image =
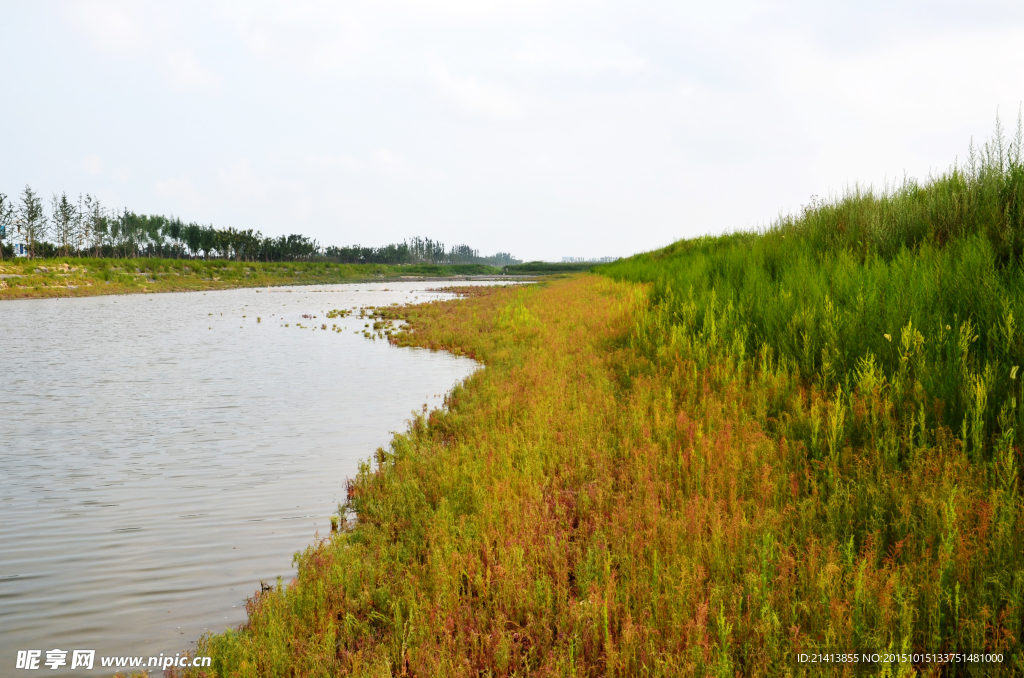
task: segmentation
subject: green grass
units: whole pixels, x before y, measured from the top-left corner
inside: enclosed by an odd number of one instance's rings
[[[389,268],[400,271],[400,275],[411,275],[437,277],[443,277],[463,275],[494,275],[502,273],[501,269],[481,264],[448,264],[444,265],[428,264],[416,264],[404,266],[390,266]]]
[[[764,231],[679,242],[665,249],[601,267],[600,271],[617,279],[654,284],[653,302],[667,314],[664,340],[676,335],[713,342],[734,342],[750,357],[764,352],[824,391],[850,393],[867,373],[876,374],[899,419],[913,418],[927,429],[942,425],[960,434],[972,458],[992,463],[1000,444],[1024,425],[1023,375],[1024,335],[1020,330],[1024,307],[1024,177],[1019,138],[1008,146],[998,136],[963,166],[922,184],[912,181],[881,195],[859,190],[831,203],[818,203]]]
[[[297,554],[298,578],[250,599],[246,626],[202,639],[196,651],[214,657],[214,671],[194,676],[715,676],[844,675],[844,669],[794,664],[795,653],[992,651],[1004,654],[1003,665],[965,666],[964,675],[1018,675],[1024,668],[1020,647],[1024,601],[1024,525],[1020,491],[990,466],[972,461],[955,435],[942,427],[916,431],[898,418],[877,373],[839,399],[805,381],[798,370],[765,354],[750,356],[740,342],[710,334],[695,339],[675,331],[664,305],[650,304],[645,287],[590,275],[516,289],[482,290],[468,299],[404,309],[413,330],[392,341],[471,355],[488,365],[447,398],[448,410],[424,413],[360,470],[343,508],[344,528]],[[860,671],[869,675],[939,675],[940,667],[900,660]]]
[[[598,264],[585,262],[581,263],[572,263],[544,262],[536,261],[522,264],[505,266],[502,270],[509,274],[530,275],[562,274],[587,271],[595,267]]]

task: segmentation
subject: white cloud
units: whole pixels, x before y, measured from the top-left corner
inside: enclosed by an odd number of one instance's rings
[[[550,0],[392,0],[388,9],[392,11],[411,13],[420,17],[431,17],[445,22],[460,21],[485,21],[506,20],[541,14],[558,4],[568,4],[554,2]]]
[[[645,70],[649,64],[647,59],[637,55],[624,44],[613,42],[580,42],[568,40],[542,39],[530,38],[514,54],[514,59],[523,64],[553,68],[575,75],[591,76],[606,72],[611,72],[628,75],[636,74]]]
[[[226,168],[221,169],[218,173],[219,182],[227,189],[229,195],[234,198],[248,198],[261,200],[267,197],[267,185],[264,177],[253,168],[252,163],[248,157],[241,157]]]
[[[508,89],[482,82],[471,76],[458,76],[452,73],[441,62],[435,62],[430,70],[435,82],[448,99],[464,112],[494,118],[504,119],[517,117],[521,112],[522,107],[518,98]]]
[[[194,55],[187,51],[178,50],[171,53],[166,56],[164,61],[166,74],[170,85],[173,89],[181,93],[188,93],[215,90],[220,84],[220,79],[212,72],[202,65]]]
[[[104,50],[119,51],[138,48],[145,42],[146,33],[132,3],[109,0],[84,0],[77,2],[73,2],[65,4],[65,16],[76,28],[84,33],[96,44]]]
[[[252,52],[277,62],[310,71],[328,71],[344,69],[379,45],[379,37],[351,12],[349,7],[334,3],[302,2],[242,2],[230,1],[218,3],[219,13],[229,21]]]
[[[172,201],[179,206],[190,208],[194,208],[200,205],[202,201],[189,175],[185,174],[156,181],[153,187],[157,194]]]
[[[411,169],[407,160],[400,154],[385,148],[378,148],[371,153],[371,163],[378,169],[388,174],[395,175],[407,174]]]
[[[319,171],[333,171],[340,170],[346,173],[355,173],[362,169],[362,163],[350,154],[344,154],[340,156],[325,156],[314,154],[307,156],[307,165],[312,169]]]
[[[105,169],[105,164],[100,156],[93,154],[83,158],[81,165],[84,170],[90,175],[95,176],[101,174]]]

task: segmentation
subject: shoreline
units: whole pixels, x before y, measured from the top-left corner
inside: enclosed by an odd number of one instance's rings
[[[336,264],[313,262],[234,262],[221,260],[99,259],[63,259],[59,260],[0,260],[0,301],[17,300],[224,290],[228,289],[379,282],[438,281],[523,281],[537,279],[536,275],[509,275],[481,271],[478,265],[422,266],[400,266],[369,264]]]
[[[424,348],[472,358],[485,366],[445,396],[444,407],[419,414],[350,481],[349,500],[339,508],[337,531],[316,538],[297,558],[297,578],[253,593],[246,606],[249,619],[242,626],[201,637],[194,654],[213,657],[213,669],[187,669],[174,675],[206,678],[215,675],[395,675],[404,669],[414,675],[442,675],[468,661],[476,673],[482,669],[506,675],[509,670],[535,668],[540,656],[558,662],[580,649],[592,652],[592,638],[571,637],[580,620],[570,608],[586,599],[586,581],[573,582],[575,566],[597,535],[560,511],[550,514],[545,507],[593,486],[600,476],[602,513],[615,498],[608,490],[607,426],[618,418],[620,385],[609,379],[621,357],[606,352],[607,341],[622,341],[643,301],[643,287],[591,276],[573,277],[554,284],[519,287],[476,287],[452,301],[381,309],[383,318],[405,318],[407,329],[389,337],[394,346]],[[521,558],[552,538],[574,535],[570,556],[523,571]],[[558,641],[522,622],[539,612],[538,626],[559,626]],[[467,650],[469,637],[495,636],[481,656]],[[553,608],[521,594],[543,583]],[[407,646],[397,656],[391,650],[393,638],[404,635]],[[598,451],[586,462],[576,453],[577,446]]]

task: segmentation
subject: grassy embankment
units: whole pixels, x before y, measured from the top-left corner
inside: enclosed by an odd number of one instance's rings
[[[578,273],[588,271],[599,265],[591,262],[547,262],[535,261],[526,263],[505,266],[502,270],[508,274],[531,275],[544,275]]]
[[[1024,526],[1020,446],[1024,338],[1017,320],[1024,315],[1024,167],[994,144],[969,168],[876,196],[865,192],[813,207],[765,232],[691,241],[598,269],[615,280],[593,275],[408,309],[414,331],[397,341],[475,355],[488,365],[448,398],[449,411],[421,416],[354,480],[346,508],[360,519],[298,555],[297,581],[251,599],[247,626],[202,640],[199,651],[214,655],[218,676],[408,675],[715,676],[853,673],[850,667],[796,666],[795,652],[998,652],[1003,664],[962,664],[964,675],[1024,675]],[[936,664],[900,662],[866,671],[890,675],[944,675]]]
[[[402,266],[378,264],[337,264],[318,262],[238,262],[221,260],[60,258],[31,260],[20,258],[0,261],[0,299],[64,297],[149,292],[171,292],[276,285],[319,284],[409,277],[445,277],[469,275],[501,275],[501,269],[480,265],[416,265]]]

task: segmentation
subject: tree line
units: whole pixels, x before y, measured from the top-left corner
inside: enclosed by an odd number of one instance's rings
[[[86,194],[70,200],[66,194],[53,194],[48,209],[42,197],[27,185],[16,201],[0,192],[0,259],[21,255],[33,258],[64,256],[119,258],[141,257],[224,259],[243,261],[333,261],[337,263],[429,264],[482,264],[501,266],[520,262],[506,252],[487,257],[465,244],[447,248],[440,242],[417,237],[401,243],[374,248],[359,245],[322,248],[316,240],[297,234],[269,238],[252,229],[219,228],[159,215],[141,215],[125,209],[109,209],[94,196]]]
[[[355,245],[348,247],[327,247],[324,252],[325,258],[342,263],[418,264],[481,264],[500,267],[521,262],[508,253],[500,252],[490,256],[481,256],[478,250],[464,244],[451,247],[447,249],[443,243],[429,239],[415,237],[406,241],[377,248]]]

